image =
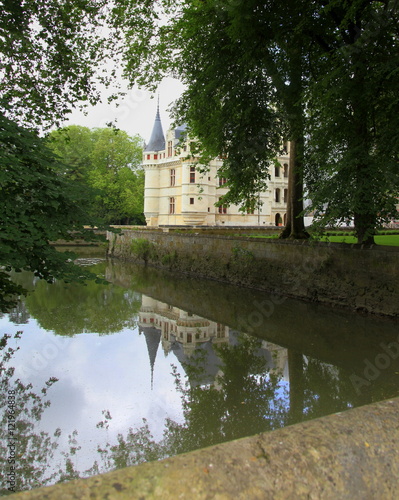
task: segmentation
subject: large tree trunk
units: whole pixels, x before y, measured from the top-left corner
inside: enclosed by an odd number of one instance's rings
[[[309,237],[309,234],[305,231],[304,220],[302,215],[303,209],[303,181],[302,168],[303,146],[303,139],[302,142],[297,139],[290,142],[289,174],[288,185],[287,216],[286,225],[279,238],[305,239]]]
[[[284,95],[284,103],[286,114],[288,118],[290,130],[290,138],[289,180],[288,191],[287,216],[286,225],[279,238],[306,239],[310,235],[305,231],[303,215],[303,169],[304,147],[304,122],[302,68],[302,48],[298,40],[297,50],[292,50],[289,62],[290,72],[290,84]]]
[[[370,144],[368,125],[368,104],[364,98],[365,78],[364,71],[367,71],[367,64],[358,57],[354,62],[353,77],[353,81],[354,91],[352,91],[353,126],[352,149],[359,152],[357,161],[354,168],[355,182],[355,190],[354,194],[356,201],[354,208],[354,218],[355,234],[360,244],[364,243],[369,244],[374,243],[374,237],[377,215],[374,209],[373,204],[370,174],[368,165]]]

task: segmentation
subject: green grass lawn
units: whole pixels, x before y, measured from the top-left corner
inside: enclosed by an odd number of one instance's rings
[[[322,237],[319,241],[324,241],[351,244],[357,243],[357,239],[353,235],[349,233],[343,233],[340,235],[331,235]],[[399,234],[386,234],[375,236],[375,243],[378,245],[395,246],[399,246]],[[272,235],[247,235],[256,238],[278,238],[278,234],[274,234]]]
[[[375,243],[378,245],[395,246],[399,246],[399,234],[390,234],[388,235],[379,235],[375,236]],[[349,234],[348,235],[332,236],[328,236],[321,238],[321,241],[326,241],[344,243],[351,244],[357,242],[357,238]]]

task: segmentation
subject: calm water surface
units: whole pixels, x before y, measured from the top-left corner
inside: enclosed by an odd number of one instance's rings
[[[374,319],[247,289],[241,289],[219,283],[174,276],[124,263],[85,258],[80,261],[82,265],[92,265],[112,283],[107,286],[90,283],[86,286],[36,282],[30,274],[16,275],[21,284],[33,291],[10,314],[0,317],[0,332],[3,337],[1,393],[2,423],[0,440],[2,493],[10,486],[10,464],[14,464],[17,491],[160,458],[332,413],[399,394],[399,344],[398,322]]]

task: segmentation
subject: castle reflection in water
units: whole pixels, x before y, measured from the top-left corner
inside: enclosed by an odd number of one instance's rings
[[[153,376],[159,345],[161,345],[165,355],[173,354],[184,368],[191,365],[195,358],[201,359],[202,374],[200,380],[194,380],[189,377],[191,385],[204,384],[213,384],[220,373],[221,361],[214,347],[224,344],[237,345],[240,332],[236,331],[225,325],[215,322],[146,296],[142,294],[142,304],[139,314],[139,333],[145,336],[151,368],[151,381]],[[263,358],[265,362],[264,366],[267,371],[275,373],[285,381],[289,382],[288,363],[288,350],[282,347],[262,339],[257,355]]]

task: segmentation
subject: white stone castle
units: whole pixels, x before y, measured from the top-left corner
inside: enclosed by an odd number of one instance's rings
[[[156,116],[150,140],[143,153],[143,166],[145,173],[144,215],[148,226],[281,226],[285,224],[287,205],[289,152],[289,143],[284,143],[282,155],[277,158],[278,164],[271,166],[271,177],[266,191],[259,193],[261,208],[251,213],[243,214],[236,205],[215,207],[215,203],[228,191],[224,186],[227,180],[218,175],[218,170],[222,165],[222,160],[217,158],[208,165],[209,169],[204,175],[197,170],[198,160],[190,154],[190,138],[184,136],[185,126],[168,130],[165,138],[163,131],[158,105]]]

